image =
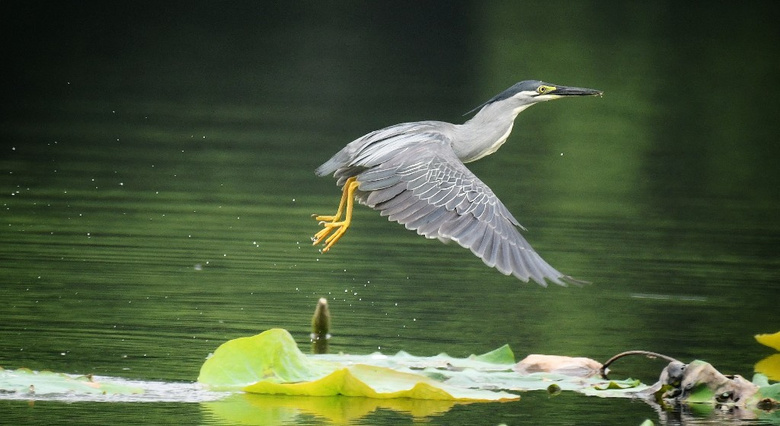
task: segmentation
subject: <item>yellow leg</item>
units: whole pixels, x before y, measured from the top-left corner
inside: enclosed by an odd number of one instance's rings
[[[338,209],[335,215],[313,215],[314,219],[318,221],[324,227],[312,237],[313,245],[317,245],[324,240],[326,246],[322,249],[322,253],[327,252],[343,235],[351,224],[352,213],[354,201],[354,193],[359,185],[355,177],[350,177],[344,184],[341,198]],[[343,213],[344,215],[344,220],[340,220]],[[332,231],[332,235],[328,236]]]

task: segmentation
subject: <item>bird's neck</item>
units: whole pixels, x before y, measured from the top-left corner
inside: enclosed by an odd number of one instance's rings
[[[526,105],[520,108],[508,109],[492,104],[484,107],[469,120],[463,124],[456,126],[457,135],[454,139],[453,149],[460,160],[466,163],[475,161],[493,153],[505,142],[512,130],[515,118],[519,113],[530,105]]]

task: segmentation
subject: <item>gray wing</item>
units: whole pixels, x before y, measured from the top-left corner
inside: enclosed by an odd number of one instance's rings
[[[356,176],[359,183],[359,200],[383,215],[428,238],[437,238],[443,241],[451,240],[470,250],[490,267],[494,267],[506,275],[510,274],[526,282],[531,279],[546,287],[546,279],[561,285],[579,282],[562,274],[541,258],[517,230],[520,225],[494,193],[458,159],[444,136],[437,133],[417,133],[406,137],[413,139],[415,143],[394,144],[395,149],[384,152],[380,161],[372,161],[370,165],[362,161],[342,162],[334,174],[342,183],[348,176]]]

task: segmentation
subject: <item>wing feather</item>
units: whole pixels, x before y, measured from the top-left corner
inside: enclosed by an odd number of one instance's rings
[[[447,135],[439,130],[441,126],[424,122],[393,126],[370,134],[353,142],[317,169],[319,175],[333,173],[341,185],[351,176],[355,176],[359,184],[357,195],[359,201],[378,211],[392,221],[398,222],[426,237],[453,241],[470,250],[486,264],[506,275],[512,275],[524,281],[533,280],[546,287],[548,281],[562,285],[579,282],[557,271],[538,255],[519,232],[522,227],[490,189],[459,160],[452,149]]]

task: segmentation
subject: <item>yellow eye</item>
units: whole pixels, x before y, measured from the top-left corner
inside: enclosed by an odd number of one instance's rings
[[[542,85],[537,88],[537,93],[541,95],[552,91],[556,89],[555,88],[550,86]]]

